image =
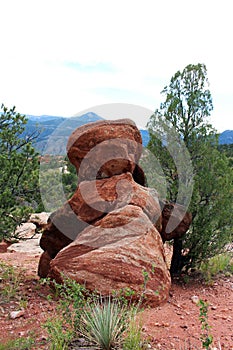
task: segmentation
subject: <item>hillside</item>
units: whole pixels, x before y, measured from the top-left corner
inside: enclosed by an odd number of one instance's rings
[[[24,136],[29,134],[36,130],[40,130],[40,134],[36,141],[34,145],[37,151],[42,154],[48,154],[61,155],[66,154],[66,146],[68,138],[74,129],[88,123],[104,119],[94,113],[90,112],[78,117],[72,117],[68,118],[52,116],[28,116],[28,122],[25,130],[23,134]]]
[[[73,130],[82,125],[104,119],[93,112],[89,112],[80,116],[67,118],[56,116],[46,116],[48,115],[37,116],[29,115],[27,116],[28,120],[23,136],[25,136],[31,133],[36,130],[40,129],[40,134],[36,141],[34,145],[38,152],[42,154],[47,154],[62,155],[66,153],[66,144],[69,136]],[[143,146],[147,146],[149,139],[148,130],[140,130],[141,132],[143,142]]]
[[[62,155],[66,153],[66,144],[69,136],[73,130],[82,125],[100,120],[103,120],[103,118],[92,112],[90,112],[77,117],[66,118],[59,116],[51,116],[45,115],[39,116],[27,115],[28,121],[23,136],[25,136],[31,133],[36,130],[40,129],[40,134],[36,141],[34,145],[38,152],[42,154],[47,154]],[[233,130],[227,130],[220,134],[219,139],[219,144],[233,144]],[[141,129],[140,131],[142,136],[143,146],[146,147],[149,141],[149,134],[147,130]]]
[[[227,130],[223,132],[222,132],[219,137],[219,144],[233,144],[233,130]]]

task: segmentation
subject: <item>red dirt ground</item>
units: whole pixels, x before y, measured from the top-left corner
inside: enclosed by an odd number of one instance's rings
[[[199,307],[190,299],[194,296],[198,296],[201,299],[209,302],[208,322],[211,327],[211,333],[214,338],[214,346],[218,349],[233,350],[233,277],[218,277],[210,287],[197,278],[191,279],[188,284],[178,281],[174,281],[170,293],[168,302],[164,305],[156,308],[146,309],[139,314],[143,327],[143,334],[149,339],[150,349],[171,350],[175,350],[202,349],[200,340],[201,326],[198,318],[199,312]],[[26,337],[32,331],[36,337],[36,342],[35,349],[49,349],[47,341],[46,343],[47,334],[42,325],[48,318],[53,316],[56,308],[56,302],[47,300],[47,295],[51,294],[49,287],[40,285],[37,275],[38,255],[30,255],[23,253],[0,253],[0,260],[15,267],[19,271],[23,271],[24,276],[23,281],[20,285],[21,298],[28,301],[23,305],[25,309],[22,316],[13,320],[9,316],[11,311],[18,310],[22,303],[15,298],[8,303],[4,303],[0,298],[0,328],[2,331],[0,334],[0,343],[4,343],[8,339],[13,339],[21,337]],[[192,346],[189,346],[189,341]]]

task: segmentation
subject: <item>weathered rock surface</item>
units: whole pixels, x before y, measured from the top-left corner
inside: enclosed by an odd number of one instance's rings
[[[71,162],[76,168],[79,178],[79,182],[86,180],[93,180],[97,178],[103,178],[127,172],[133,173],[136,164],[137,164],[142,152],[142,141],[140,133],[135,124],[135,123],[128,119],[120,119],[122,120],[110,121],[100,121],[85,125],[75,130],[71,135],[68,141],[67,148],[67,153]]]
[[[63,274],[86,286],[91,291],[98,291],[103,297],[126,288],[133,289],[135,300],[139,300],[142,295],[147,303],[154,306],[158,305],[167,300],[170,286],[170,275],[164,252],[163,241],[181,237],[188,229],[191,222],[191,215],[185,212],[183,207],[175,204],[159,201],[156,190],[147,188],[145,174],[138,164],[142,150],[142,142],[140,133],[133,121],[126,119],[112,121],[100,121],[82,126],[74,131],[70,136],[67,147],[67,155],[76,168],[78,175],[78,186],[72,198],[64,204],[61,208],[51,215],[45,228],[39,245],[44,251],[41,257],[38,272],[41,277],[48,277],[55,278],[57,282],[63,282]]]
[[[34,213],[30,215],[29,222],[30,222],[36,225],[36,227],[40,229],[44,227],[47,223],[48,219],[50,215],[51,214],[46,212],[43,212],[39,213]]]
[[[109,295],[114,291],[119,291],[127,287],[132,289],[135,293],[136,300],[143,293],[146,302],[153,306],[158,305],[167,299],[170,286],[170,275],[165,260],[164,250],[160,234],[158,232],[141,208],[133,205],[128,205],[110,213],[100,220],[80,233],[76,240],[68,246],[60,251],[55,258],[50,263],[51,268],[48,276],[62,282],[62,273],[80,283],[84,283],[87,288],[92,291],[96,290],[103,295]],[[146,281],[143,272],[149,275]]]
[[[48,276],[50,268],[50,261],[53,259],[50,256],[47,251],[44,251],[41,256],[39,261],[38,270],[38,275],[42,278],[46,278]]]
[[[41,238],[41,234],[36,234],[33,238],[29,238],[25,240],[21,241],[20,241],[17,243],[12,244],[7,248],[7,252],[18,252],[30,254],[39,254],[43,253],[43,251],[40,247],[39,242]]]
[[[75,193],[68,202],[74,213],[83,221],[87,223],[93,223],[102,216],[114,210],[122,207],[128,204],[130,204],[141,207],[154,224],[160,225],[161,215],[161,209],[159,204],[158,193],[154,190],[149,189],[139,185],[134,180],[131,173],[125,173],[120,175],[100,180],[92,181],[84,181],[80,184]]]
[[[8,248],[10,245],[10,243],[3,241],[1,242],[0,243],[0,253],[6,253]]]
[[[45,227],[40,243],[41,248],[52,258],[63,248],[72,242],[88,224],[93,224],[108,213],[116,209],[123,207],[128,204],[132,204],[141,208],[159,230],[161,226],[161,212],[157,192],[141,186],[134,181],[131,174],[127,173],[109,178],[95,181],[84,181],[80,184],[72,198],[61,208],[51,215],[48,223]]]
[[[190,226],[192,221],[192,216],[190,212],[186,212],[186,210],[183,206],[176,203],[176,204],[165,201],[163,201],[162,203],[161,201],[162,213],[162,227],[161,234],[163,241],[167,241],[176,238],[180,238],[186,233]],[[170,222],[172,226],[168,227],[168,222]],[[174,228],[171,232],[170,228],[173,226]]]
[[[14,236],[18,238],[19,239],[25,239],[32,238],[36,233],[36,225],[30,222],[25,222],[27,223],[22,223],[21,225],[17,227],[16,231],[14,232]]]

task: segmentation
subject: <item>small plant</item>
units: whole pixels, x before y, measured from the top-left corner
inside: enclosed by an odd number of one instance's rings
[[[50,279],[43,279],[42,283],[45,285],[50,285],[54,291],[53,296],[49,294],[47,297],[47,301],[51,302],[53,297],[59,298],[59,304],[57,308],[64,318],[69,325],[74,329],[78,327],[83,307],[84,307],[88,293],[84,286],[79,284],[74,280],[70,279],[63,275],[63,284],[60,284],[55,281],[51,281]]]
[[[113,290],[112,292],[113,300],[115,300],[123,305],[128,306],[133,306],[133,300],[132,302],[134,295],[135,297],[136,292],[130,288],[128,287],[126,287],[119,290]]]
[[[144,279],[143,284],[144,289],[146,289],[147,283],[149,280],[149,275],[148,271],[144,270],[142,270],[142,274]]]
[[[232,254],[228,252],[226,253],[220,254],[215,256],[211,258],[207,261],[202,263],[199,269],[203,272],[205,280],[209,282],[211,281],[213,277],[219,273],[228,273],[232,274],[233,272],[233,263]]]
[[[6,343],[2,344],[0,344],[0,350],[28,350],[32,349],[33,345],[35,345],[35,341],[33,337],[29,337],[25,338],[20,338],[12,340],[8,340]]]
[[[144,344],[142,337],[142,327],[140,323],[141,322],[137,322],[136,317],[136,313],[134,310],[131,315],[130,318],[129,324],[126,331],[126,335],[123,341],[123,350],[136,350],[145,349],[146,344]]]
[[[199,319],[201,323],[202,335],[201,333],[200,340],[201,338],[203,348],[209,350],[211,345],[213,341],[213,337],[210,333],[210,328],[211,328],[208,323],[208,303],[200,299],[198,305],[200,309],[199,310]]]
[[[46,323],[44,325],[48,333],[48,340],[50,344],[50,350],[64,350],[68,349],[68,345],[72,338],[73,334],[74,333],[70,330],[64,330],[64,320],[61,318],[57,317],[53,319],[48,319]]]
[[[128,314],[125,306],[120,304],[115,301],[111,301],[110,297],[106,300],[95,301],[87,304],[83,311],[81,318],[81,334],[97,349],[109,350],[122,344],[123,334],[126,328],[126,323]]]
[[[22,279],[22,276],[17,272],[15,270],[13,266],[10,266],[2,262],[0,262],[0,267],[1,283],[0,287],[1,295],[3,296],[3,300],[4,302],[8,302],[10,300],[15,297],[18,291],[20,283]]]

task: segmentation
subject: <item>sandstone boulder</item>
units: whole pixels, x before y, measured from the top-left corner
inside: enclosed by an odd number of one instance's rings
[[[14,236],[18,239],[25,239],[32,238],[36,233],[36,225],[31,222],[25,222],[27,223],[23,223],[17,227],[16,231],[14,232]]]
[[[81,182],[72,198],[61,208],[51,215],[48,223],[44,228],[43,234],[40,243],[41,248],[53,259],[59,251],[73,241],[88,224],[93,224],[108,213],[114,210],[130,204],[141,207],[148,217],[155,225],[159,230],[161,225],[161,212],[157,192],[139,185],[133,179],[130,173],[120,175],[105,179],[93,181],[85,181]]]
[[[131,288],[135,293],[134,297],[137,301],[143,293],[145,302],[153,306],[158,305],[167,300],[170,286],[170,275],[165,260],[163,244],[160,235],[145,213],[139,207],[132,205],[128,205],[106,215],[104,218],[95,223],[95,226],[90,226],[81,232],[75,241],[65,248],[60,251],[57,255],[50,263],[50,269],[49,276],[61,283],[63,274],[83,284],[91,291],[98,291],[103,297],[126,288]]]
[[[161,215],[161,211],[159,203],[158,194],[156,191],[139,185],[134,180],[131,173],[125,173],[120,175],[100,180],[92,181],[84,181],[80,184],[75,193],[69,201],[69,204],[73,211],[78,217],[78,218],[87,223],[93,223],[102,216],[114,210],[129,204],[141,207],[152,222],[156,225],[160,226]]]
[[[171,240],[175,238],[180,238],[186,233],[190,226],[192,221],[192,216],[190,212],[186,212],[186,210],[183,206],[176,203],[172,203],[165,201],[161,201],[162,213],[162,227],[161,234],[163,241],[166,241]],[[170,228],[168,224],[168,223],[170,222]]]
[[[46,212],[42,212],[40,213],[34,213],[30,215],[29,222],[35,224],[37,228],[41,229],[42,228],[47,224],[48,219],[50,215],[50,214]]]
[[[67,148],[67,153],[71,162],[76,168],[79,178],[79,183],[83,180],[92,180],[98,178],[103,178],[108,177],[126,172],[133,172],[136,164],[138,163],[142,150],[142,141],[140,133],[135,124],[135,123],[128,119],[120,119],[122,120],[110,121],[100,121],[88,124],[76,129],[71,135],[68,141]]]

